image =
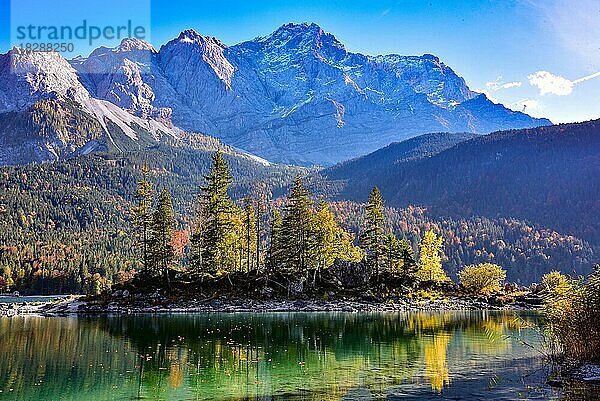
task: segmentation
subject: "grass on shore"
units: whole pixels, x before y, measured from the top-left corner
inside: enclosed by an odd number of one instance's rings
[[[571,362],[578,363],[600,363],[600,265],[596,265],[593,272],[584,279],[575,279],[567,277],[557,272],[553,272],[546,275],[543,280],[544,292],[544,302],[543,309],[546,319],[546,327],[552,344],[555,348],[555,352]]]

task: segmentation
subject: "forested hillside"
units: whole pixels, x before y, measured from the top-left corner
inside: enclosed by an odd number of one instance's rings
[[[419,157],[406,157],[406,149],[412,142],[403,142],[361,158],[323,171],[321,175],[330,180],[329,187],[338,189],[338,198],[364,201],[371,185],[379,186],[389,206],[400,208],[415,205],[426,207],[431,215],[457,219],[473,216],[484,216],[491,219],[517,219],[527,221],[536,226],[547,227],[563,234],[576,236],[592,244],[600,245],[600,132],[600,119],[584,123],[559,125],[520,130],[504,131],[478,137],[450,146],[442,146],[436,155],[426,151]],[[390,158],[391,151],[396,151],[398,157]]]
[[[207,143],[199,143],[199,137],[194,137],[195,146],[204,150],[158,145],[142,152],[130,152],[124,155],[105,154],[89,155],[52,163],[0,168],[0,269],[3,277],[16,275],[23,278],[28,292],[49,293],[90,290],[86,287],[109,284],[116,281],[134,267],[130,220],[133,196],[136,185],[141,176],[140,169],[146,161],[151,169],[150,175],[158,188],[168,187],[176,199],[177,230],[189,228],[189,221],[185,221],[182,216],[193,216],[192,205],[210,165],[210,159],[219,141],[212,140]],[[220,144],[238,182],[232,188],[232,193],[241,196],[257,188],[256,182],[261,182],[260,190],[279,196],[295,176],[305,170],[294,167],[268,165]]]
[[[141,168],[147,161],[149,168],[149,178],[158,192],[165,188],[171,192],[175,209],[175,238],[178,245],[177,264],[189,264],[184,251],[193,229],[198,195],[205,182],[214,148],[218,143],[195,144],[197,148],[204,146],[205,150],[159,145],[147,150],[118,156],[105,154],[89,155],[52,163],[0,169],[0,262],[1,284],[20,281],[20,291],[40,293],[73,292],[90,292],[130,277],[133,269],[141,267],[136,261],[131,218],[135,189],[141,177]],[[403,209],[386,208],[387,232],[394,232],[398,238],[406,238],[416,253],[418,240],[426,230],[432,229],[444,237],[445,268],[453,275],[463,265],[488,261],[500,264],[508,270],[508,279],[525,283],[538,280],[542,273],[555,269],[583,272],[594,260],[593,251],[587,242],[511,218],[505,219],[470,218],[442,219],[420,207],[408,207]],[[265,253],[269,244],[270,209],[281,205],[281,199],[295,176],[308,174],[307,170],[294,167],[270,165],[222,146],[234,180],[229,192],[241,208],[247,195],[265,200],[259,237],[261,251]],[[346,201],[332,203],[330,207],[340,225],[357,237],[364,222],[364,205]]]
[[[367,155],[340,163],[323,171],[322,175],[331,181],[339,180],[345,194],[349,194],[353,191],[362,191],[366,188],[370,188],[372,178],[388,173],[391,166],[406,162],[433,156],[461,142],[474,138],[479,135],[471,133],[451,133],[445,132],[421,135],[401,142],[396,142]]]
[[[587,242],[575,237],[561,234],[551,229],[539,227],[515,218],[497,218],[493,219],[482,217],[444,218],[436,216],[423,207],[409,206],[399,209],[389,207],[385,209],[387,220],[387,228],[401,238],[406,238],[416,251],[419,239],[425,231],[431,229],[443,236],[444,268],[453,278],[463,265],[479,263],[496,263],[507,270],[507,281],[523,283],[539,282],[541,276],[551,270],[555,269],[577,275],[589,272],[592,265],[598,261],[598,253]],[[339,201],[332,204],[331,208],[339,218],[342,225],[355,233],[364,221],[364,211],[361,204],[349,201]]]

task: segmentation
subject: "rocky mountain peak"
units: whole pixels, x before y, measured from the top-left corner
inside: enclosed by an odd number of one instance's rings
[[[342,58],[347,54],[344,45],[336,39],[334,35],[325,31],[316,23],[304,23],[293,23],[285,24],[269,35],[255,39],[255,41],[263,45],[269,51],[295,51],[301,54],[312,53],[316,55],[327,59],[332,57],[338,59]]]
[[[113,48],[109,48],[104,46],[99,47],[91,52],[90,55],[86,58],[79,56],[70,60],[71,65],[76,65],[100,58],[115,60],[121,60],[124,58],[128,58],[132,60],[139,58],[146,63],[151,56],[157,52],[150,43],[136,38],[124,38],[119,45]]]
[[[205,36],[201,35],[193,29],[186,29],[175,39],[162,46],[159,52],[161,66],[169,78],[177,80],[184,75],[190,77],[195,76],[201,71],[205,71],[207,68],[214,73],[219,80],[225,84],[226,88],[230,88],[235,68],[224,55],[224,50],[228,47],[219,40],[213,37]]]
[[[298,36],[310,36],[314,37],[325,32],[318,24],[314,23],[302,22],[304,23],[288,23],[281,26],[272,33],[264,37],[265,38],[287,37]]]
[[[0,111],[13,109],[56,94],[68,97],[89,96],[106,101],[120,111],[145,118],[159,118],[186,130],[205,132],[242,149],[276,162],[326,165],[357,156],[405,138],[429,132],[468,132],[485,133],[497,130],[546,125],[549,121],[514,112],[491,102],[469,89],[464,79],[434,55],[406,56],[396,54],[376,56],[348,52],[334,36],[313,23],[285,24],[269,35],[228,47],[218,40],[188,29],[156,51],[145,42],[127,38],[116,49],[98,48],[86,59],[71,60],[71,67],[58,55],[41,55],[49,60],[28,59],[24,54],[17,62],[22,74],[11,74],[10,56],[0,57]]]
[[[124,38],[121,42],[119,46],[114,49],[119,52],[143,51],[149,51],[155,53],[156,51],[152,45],[146,41],[135,38]]]
[[[80,82],[75,71],[63,57],[58,52],[34,52],[15,48],[7,53],[0,55],[0,112],[18,110],[22,109],[42,99],[53,99],[59,97],[65,97],[80,103],[89,99],[90,95]]]
[[[187,29],[182,31],[175,41],[181,43],[186,43],[199,45],[203,48],[214,46],[218,47],[222,49],[228,47],[218,39],[214,37],[204,36],[199,33],[193,29]]]

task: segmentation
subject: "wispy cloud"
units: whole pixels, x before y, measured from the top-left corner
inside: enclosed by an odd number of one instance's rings
[[[595,73],[572,81],[561,76],[553,74],[547,71],[538,71],[527,76],[530,85],[537,87],[540,91],[540,95],[553,94],[559,96],[565,96],[571,94],[575,85],[585,81],[600,77],[600,72]]]
[[[522,82],[518,81],[513,81],[515,82],[511,82],[503,84],[501,86],[502,89],[506,89],[516,87],[520,87],[522,86]]]
[[[597,77],[600,77],[600,72],[596,72],[596,73],[577,79],[573,81],[572,80],[573,84],[577,84]]]
[[[490,91],[497,91],[503,89],[507,89],[520,87],[522,86],[522,82],[518,81],[509,82],[505,83],[501,82],[502,77],[500,75],[495,81],[491,81],[486,83],[486,88]]]

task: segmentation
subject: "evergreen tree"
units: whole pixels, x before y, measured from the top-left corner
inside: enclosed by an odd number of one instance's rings
[[[366,210],[366,219],[364,231],[360,238],[360,242],[366,253],[366,262],[374,269],[377,280],[379,279],[379,275],[380,265],[385,251],[383,246],[384,242],[384,237],[383,230],[385,222],[383,207],[384,203],[378,187],[374,187],[370,193]]]
[[[238,229],[240,225],[238,210],[228,194],[228,189],[233,181],[226,162],[221,152],[215,152],[212,161],[212,167],[209,173],[205,178],[207,185],[201,188],[200,205],[201,210],[199,214],[203,220],[198,222],[198,227],[192,239],[192,245],[195,249],[197,263],[195,267],[198,272],[206,271],[221,272],[226,272],[234,269],[238,262],[239,249],[238,244]]]
[[[267,182],[259,181],[254,183],[250,191],[250,197],[255,200],[256,228],[255,261],[255,265],[257,269],[260,269],[261,263],[261,256],[263,256],[261,252],[261,244],[264,239],[265,235],[268,218],[266,211],[269,200],[272,196],[270,185]]]
[[[400,248],[400,243],[397,238],[394,234],[390,232],[384,238],[383,246],[384,254],[385,266],[388,272],[395,274],[399,273],[401,269],[403,262],[402,256],[402,252]]]
[[[258,198],[257,202],[256,217],[256,242],[255,247],[256,269],[260,271],[261,265],[261,234],[262,230],[261,220],[263,217],[263,209],[262,200]]]
[[[142,170],[142,178],[139,182],[134,196],[137,202],[136,206],[132,207],[132,220],[133,224],[136,229],[137,239],[137,243],[141,249],[142,257],[143,274],[147,274],[149,267],[149,253],[150,231],[152,223],[152,214],[151,210],[153,197],[153,189],[152,185],[148,180],[149,169],[147,163],[144,163]]]
[[[307,268],[309,252],[312,223],[312,212],[311,208],[312,204],[309,191],[305,188],[299,175],[295,180],[288,197],[283,220],[282,239],[282,245],[283,267],[288,270],[296,272],[305,272]]]
[[[190,256],[189,260],[192,269],[192,273],[200,274],[204,266],[203,255],[203,243],[204,233],[207,227],[207,220],[208,222],[207,214],[206,199],[200,195],[196,211],[195,222],[190,239]]]
[[[281,214],[278,210],[274,209],[271,214],[270,233],[271,242],[268,249],[267,260],[267,271],[272,271],[281,267],[283,263],[283,222]]]
[[[258,269],[258,265],[255,262],[255,254],[257,251],[257,237],[256,222],[257,220],[255,214],[254,209],[250,200],[246,198],[242,214],[243,232],[243,236],[242,240],[243,248],[242,256],[245,257],[245,270],[248,272],[254,269],[252,268]]]
[[[172,242],[174,221],[173,208],[171,196],[167,189],[163,189],[160,194],[158,204],[153,214],[152,225],[152,235],[150,243],[150,250],[153,267],[153,272],[155,276],[159,276],[164,275],[168,285],[170,286],[169,275],[169,270],[175,258],[175,254]]]
[[[81,260],[79,264],[78,280],[81,291],[85,294],[89,293],[88,280],[89,275],[87,262],[85,260]]]
[[[407,279],[412,278],[416,271],[416,265],[412,248],[406,239],[398,240],[396,236],[392,233],[390,233],[384,237],[384,246],[383,244],[385,264],[387,269],[390,273],[400,275]]]
[[[443,239],[441,236],[437,236],[433,230],[427,230],[420,244],[419,254],[419,264],[417,273],[417,277],[420,281],[438,284],[450,281],[442,267],[442,247]]]
[[[418,268],[415,258],[413,249],[411,245],[406,238],[404,238],[399,241],[399,247],[401,251],[402,265],[401,269],[404,277],[410,279],[414,279],[416,273]]]

